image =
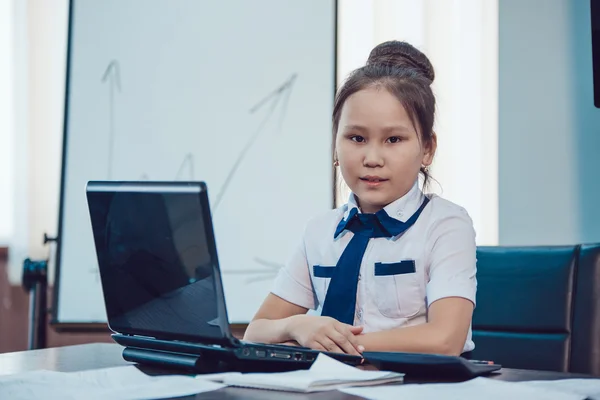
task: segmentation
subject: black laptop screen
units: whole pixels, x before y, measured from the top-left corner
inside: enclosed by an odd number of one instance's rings
[[[217,261],[212,240],[212,228],[208,233],[204,223],[208,211],[202,208],[201,196],[206,193],[95,190],[88,188],[88,202],[109,326],[115,332],[152,336],[160,338],[216,338],[224,338],[223,321],[227,324],[227,315],[219,315],[219,296],[222,296],[219,278],[214,276]]]

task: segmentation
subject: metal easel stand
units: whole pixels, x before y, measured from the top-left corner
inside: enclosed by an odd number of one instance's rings
[[[26,292],[30,292],[29,314],[28,350],[46,348],[47,303],[47,261],[33,261],[28,258],[23,263],[22,285]]]
[[[30,294],[29,311],[28,346],[29,350],[46,348],[47,342],[47,318],[48,314],[47,297],[47,287],[48,281],[47,277],[48,271],[48,260],[39,260],[35,261],[28,258],[24,260],[22,275],[22,285],[25,291]],[[44,233],[44,245],[49,242],[56,241],[56,238],[50,238]]]

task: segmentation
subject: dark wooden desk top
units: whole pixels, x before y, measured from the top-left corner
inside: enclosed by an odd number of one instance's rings
[[[102,368],[130,365],[131,363],[124,361],[121,355],[123,348],[117,344],[103,343],[89,344],[20,352],[0,354],[0,375],[4,375],[43,369],[52,371],[71,372]],[[295,399],[323,399],[346,400],[359,398],[337,391],[332,391],[309,394],[300,394],[228,387],[212,392],[203,393],[191,398],[202,399]],[[508,381],[551,380],[574,378],[590,378],[588,375],[541,371],[511,369],[503,368],[501,372],[488,377]],[[411,379],[406,379],[406,383],[411,383]]]

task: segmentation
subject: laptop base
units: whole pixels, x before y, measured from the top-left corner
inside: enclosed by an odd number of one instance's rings
[[[111,335],[114,341],[124,347],[148,350],[169,354],[180,354],[192,356],[209,356],[225,360],[229,365],[239,369],[247,369],[251,371],[285,371],[310,368],[319,353],[318,351],[304,348],[296,348],[292,346],[254,344],[246,346],[241,342],[239,346],[233,347],[216,346],[207,344],[173,340],[163,340],[154,338],[116,334]],[[363,362],[361,357],[346,354],[330,353],[325,354],[349,365],[359,365]]]
[[[257,359],[253,357],[248,357],[246,348],[228,348],[192,343],[173,341],[164,341],[155,339],[112,334],[113,340],[124,347],[123,358],[128,361],[150,366],[172,369],[185,370],[197,373],[244,372],[279,372],[303,369],[308,369],[314,361],[305,361],[289,359],[279,359],[273,358]]]
[[[190,355],[174,353],[128,347],[124,347],[122,355],[124,360],[147,366],[157,367],[167,369],[173,369],[194,372],[200,369],[206,369],[206,373],[221,372],[218,365],[211,365],[208,363],[201,363],[199,355]]]
[[[232,357],[224,358],[222,352],[214,352],[208,351],[204,354],[200,355],[194,354],[186,354],[129,347],[125,347],[122,354],[124,360],[145,366],[159,368],[165,370],[175,370],[199,374],[219,373],[230,372],[282,372],[309,368],[311,364],[278,362],[271,360],[268,362],[258,362],[251,360],[243,360]]]

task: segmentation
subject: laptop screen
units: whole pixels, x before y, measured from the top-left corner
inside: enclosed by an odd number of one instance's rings
[[[222,339],[229,331],[220,278],[218,274],[217,259],[212,229],[210,218],[207,195],[203,185],[192,186],[143,183],[133,184],[90,183],[86,190],[109,327],[115,332],[173,339]]]

